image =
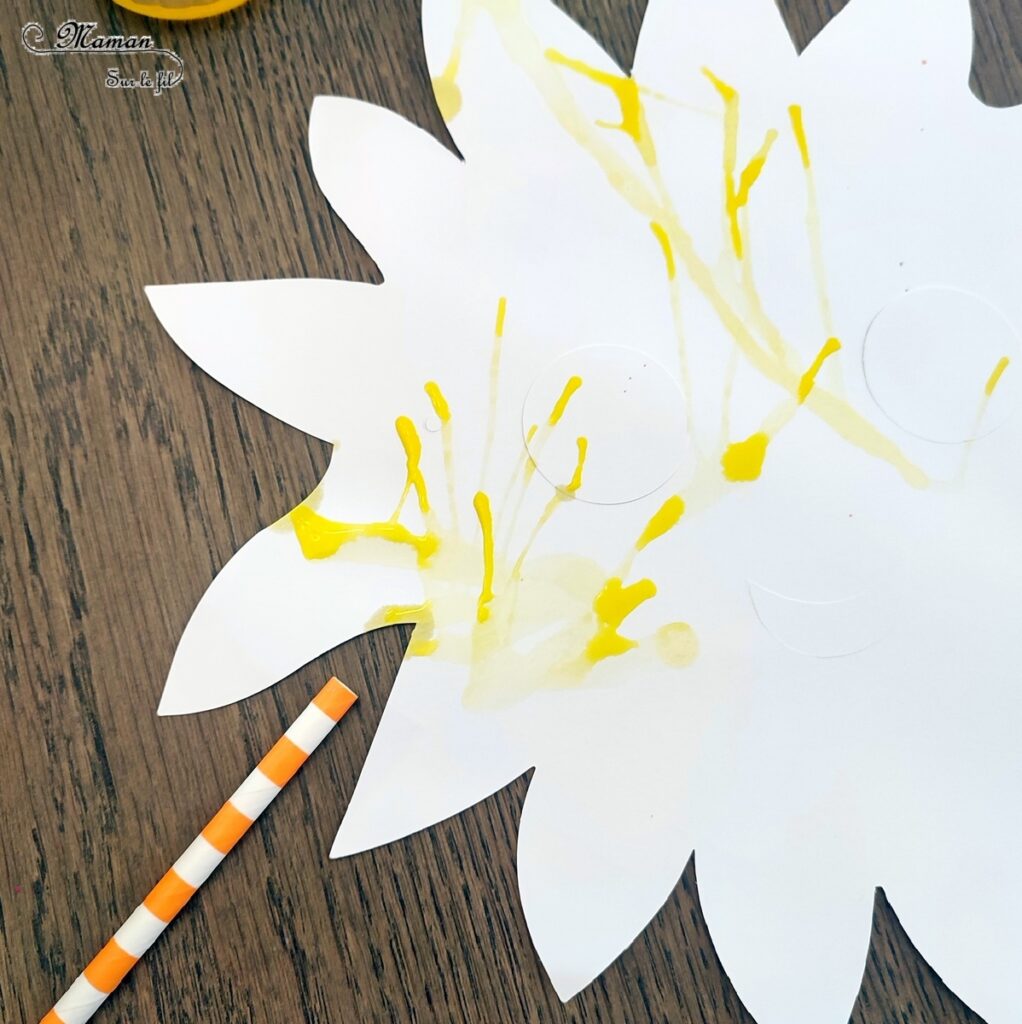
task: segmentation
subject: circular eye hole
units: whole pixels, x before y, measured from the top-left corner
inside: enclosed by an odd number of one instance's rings
[[[906,292],[880,311],[867,329],[863,353],[863,368],[868,389],[879,407],[897,426],[926,441],[951,444],[968,442],[990,433],[1007,420],[1020,401],[1019,339],[1005,316],[987,301],[969,292],[945,287],[925,287]]]
[[[524,401],[522,422],[527,449],[540,474],[553,485],[564,490],[574,479],[582,456],[581,483],[573,492],[579,500],[600,504],[623,504],[648,495],[681,470],[690,474],[695,466],[687,431],[686,404],[679,383],[665,368],[643,353],[619,346],[602,345],[576,349],[552,362],[537,376]]]

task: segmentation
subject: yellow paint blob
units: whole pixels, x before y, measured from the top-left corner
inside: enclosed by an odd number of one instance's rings
[[[663,226],[658,221],[651,221],[650,226],[653,233],[660,245],[665,261],[668,279],[673,281],[676,274],[676,267],[672,248],[669,236]]]
[[[424,390],[429,398],[435,413],[441,422],[445,424],[449,422],[451,418],[451,413],[449,405],[443,393],[437,383],[433,381],[429,381],[424,386]]]
[[[507,299],[503,295],[498,302],[495,326],[495,334],[497,338],[503,338],[507,306]]]
[[[658,654],[663,662],[673,667],[687,667],[695,661],[699,653],[698,637],[694,629],[687,622],[674,622],[663,625],[656,631],[655,641]]]
[[[998,362],[987,380],[984,391],[987,397],[992,396],[1004,373],[1010,364],[1010,358],[1004,355]]]
[[[439,645],[438,639],[434,637],[435,623],[431,602],[427,601],[416,605],[387,605],[380,609],[366,624],[366,630],[372,630],[395,624],[415,623],[416,627],[408,643],[407,652],[409,656],[422,657],[434,654]]]
[[[655,152],[646,128],[639,86],[633,78],[601,70],[582,61],[568,57],[555,49],[546,49],[545,57],[553,63],[565,67],[610,90],[618,101],[622,121],[617,125],[601,124],[601,126],[621,131],[632,139],[647,164],[651,166],[656,162]]]
[[[740,212],[748,203],[752,189],[764,169],[770,151],[778,135],[775,129],[768,130],[762,145],[741,173],[737,185],[736,179],[739,125],[740,121],[740,97],[736,89],[718,77],[709,68],[704,68],[703,72],[725,103],[724,128],[725,133],[724,150],[725,207],[730,229],[733,248],[737,259],[744,259],[744,244],[739,217]]]
[[[395,422],[396,430],[406,455],[407,479],[407,485],[415,489],[420,509],[425,515],[429,510],[428,494],[424,477],[420,469],[421,449],[421,441],[417,431],[411,420],[405,416],[400,416]]]
[[[583,471],[588,449],[588,439],[585,437],[577,437],[577,443],[578,455],[575,469],[572,477],[565,489],[567,493],[573,495],[578,491],[582,484]]]
[[[305,557],[309,559],[322,559],[336,554],[342,546],[358,540],[374,538],[409,547],[416,551],[420,566],[427,564],[439,547],[439,538],[432,533],[414,534],[406,527],[394,521],[386,521],[363,523],[350,523],[328,519],[303,504],[292,510],[289,518]]]
[[[548,426],[553,427],[560,421],[572,396],[583,384],[582,378],[578,376],[572,376],[566,383],[550,414],[548,421]]]
[[[837,338],[831,337],[825,343],[809,368],[800,379],[797,391],[797,402],[802,405],[813,389],[818,374],[827,358],[841,350],[842,344]]]
[[[797,143],[803,167],[807,170],[811,168],[811,162],[807,139],[804,127],[803,112],[801,105],[790,105],[788,110],[793,132]]]
[[[641,551],[653,541],[670,531],[680,520],[685,510],[685,503],[680,496],[676,495],[667,499],[656,513],[652,516],[635,544],[636,550]]]
[[[492,514],[488,494],[480,491],[474,496],[473,503],[482,532],[483,578],[477,609],[477,622],[482,623],[486,622],[490,614],[489,606],[494,598],[493,584],[494,572],[494,547]]]
[[[745,440],[729,445],[720,460],[725,478],[733,482],[749,482],[757,480],[760,476],[770,438],[768,434],[758,431]]]
[[[451,123],[460,111],[462,106],[462,96],[461,91],[452,74],[445,73],[432,79],[432,86],[438,106],[445,122]]]
[[[607,658],[621,655],[638,646],[638,642],[619,633],[619,629],[627,617],[640,605],[656,595],[657,588],[651,579],[643,579],[626,587],[618,577],[609,578],[592,605],[597,619],[597,631],[587,644],[585,654],[590,663],[595,664]]]

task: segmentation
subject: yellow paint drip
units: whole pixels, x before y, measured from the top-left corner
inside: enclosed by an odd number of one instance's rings
[[[1004,373],[1010,364],[1010,358],[1004,355],[998,362],[986,382],[984,390],[987,397],[992,396],[1000,381]]]
[[[626,587],[618,577],[611,577],[594,601],[593,608],[597,621],[597,630],[586,646],[585,656],[592,665],[607,658],[621,655],[638,646],[638,642],[620,634],[619,629],[627,617],[640,605],[656,595],[657,588],[651,579],[643,579]]]
[[[764,169],[770,150],[778,135],[777,131],[772,129],[767,132],[763,144],[742,171],[736,184],[738,141],[740,118],[740,97],[736,89],[718,77],[709,68],[704,68],[703,72],[725,103],[724,126],[724,156],[725,208],[729,224],[734,253],[739,260],[744,258],[744,245],[739,217],[740,212],[748,203],[752,189]]]
[[[799,404],[803,403],[812,391],[819,373],[826,359],[841,350],[842,344],[837,338],[831,337],[826,342],[807,371],[801,377],[797,391],[797,400]]]
[[[432,655],[437,649],[440,641],[434,636],[435,621],[431,602],[427,601],[416,605],[387,605],[380,609],[366,624],[366,630],[372,630],[394,624],[416,623],[416,627],[408,643],[407,652],[410,656],[422,657]]]
[[[494,570],[494,547],[492,514],[488,494],[480,491],[474,496],[473,504],[482,532],[483,574],[482,584],[477,606],[477,622],[482,623],[486,622],[490,614],[489,606],[494,598],[493,584]]]
[[[778,136],[778,131],[771,129],[766,134],[764,142],[761,147],[748,163],[741,174],[737,194],[735,198],[735,205],[738,210],[748,204],[751,191],[758,180],[764,168],[771,149]]]
[[[676,495],[667,499],[656,513],[652,516],[635,544],[636,550],[641,551],[653,541],[664,535],[677,525],[685,511],[685,503],[680,496]]]
[[[409,547],[416,551],[420,566],[426,565],[439,547],[439,538],[431,533],[415,534],[401,524],[394,521],[361,523],[350,523],[328,519],[305,505],[299,505],[289,514],[289,518],[305,557],[309,559],[323,559],[336,554],[343,545],[359,540],[374,538]]]
[[[495,327],[495,335],[498,339],[503,337],[507,307],[507,298],[503,296],[499,298],[497,309]]]
[[[462,106],[462,96],[460,88],[455,80],[456,64],[453,71],[445,70],[445,74],[432,78],[432,86],[439,109],[445,122],[451,123],[460,111]]]
[[[811,161],[806,134],[804,128],[803,111],[800,105],[795,104],[788,108],[791,125],[799,151],[803,167],[808,171],[811,167]]]
[[[725,478],[733,482],[749,482],[757,480],[760,476],[770,438],[768,434],[758,431],[744,441],[733,443],[726,449],[721,459],[721,464]]]
[[[555,49],[546,49],[545,56],[553,63],[565,67],[610,90],[617,100],[621,116],[621,123],[614,125],[601,124],[601,126],[621,131],[632,139],[647,165],[656,164],[655,150],[645,124],[645,119],[639,86],[633,78],[601,70],[590,65],[583,61],[568,57]]]
[[[420,509],[425,515],[429,510],[429,501],[425,480],[420,468],[421,450],[421,441],[417,431],[411,420],[405,416],[400,416],[395,422],[395,427],[406,455],[406,467],[407,477],[406,488],[411,487],[415,489]]]
[[[673,281],[676,274],[676,267],[672,248],[669,236],[663,226],[658,221],[651,221],[650,226],[653,233],[660,245],[665,261],[668,279]]]
[[[582,484],[583,471],[588,449],[588,439],[585,437],[577,437],[577,443],[578,455],[575,469],[572,477],[565,489],[569,495],[573,495],[578,491]]]
[[[433,381],[429,381],[424,386],[424,390],[429,398],[435,413],[443,425],[449,423],[451,418],[451,413],[449,405],[443,393],[437,383]]]
[[[583,384],[582,378],[578,376],[572,376],[566,383],[550,414],[548,421],[548,426],[553,427],[560,421],[572,396]]]
[[[673,667],[687,667],[695,661],[699,653],[699,643],[697,634],[690,624],[683,622],[672,622],[662,626],[656,631],[655,640],[657,651],[662,661]]]

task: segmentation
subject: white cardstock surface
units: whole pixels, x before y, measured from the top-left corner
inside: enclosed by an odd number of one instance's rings
[[[1021,681],[1016,650],[1022,606],[1022,465],[1018,169],[1022,164],[1019,114],[985,107],[968,90],[972,38],[968,0],[853,0],[798,57],[772,0],[650,0],[631,77],[546,0],[425,0],[423,33],[436,96],[463,160],[395,113],[347,98],[316,98],[308,134],[312,163],[325,196],[380,266],[383,285],[304,280],[155,286],[147,294],[166,331],[207,372],[264,410],[335,446],[325,480],[304,503],[249,541],[214,579],[182,636],[159,709],[163,715],[203,711],[251,696],[341,642],[391,621],[418,624],[332,853],[344,857],[386,843],[464,810],[534,766],[517,844],[521,900],[538,953],[563,1000],[585,987],[633,941],[670,894],[694,849],[703,908],[718,952],[742,999],[760,1024],[838,1024],[848,1019],[865,966],[875,886],[882,885],[913,941],[954,990],[992,1024],[1017,1020],[1022,952]]]

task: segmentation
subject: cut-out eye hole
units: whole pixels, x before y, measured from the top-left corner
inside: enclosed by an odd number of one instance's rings
[[[764,628],[781,645],[798,654],[828,659],[850,656],[862,652],[875,644],[889,631],[892,621],[892,603],[888,589],[880,587],[844,599],[832,601],[808,601],[787,597],[750,582],[749,595],[757,617]]]
[[[867,330],[863,352],[863,368],[867,387],[879,407],[897,426],[926,441],[947,444],[965,443],[984,436],[1003,425],[1018,406],[1022,389],[1019,339],[1005,315],[985,300],[967,291],[943,287],[924,287],[905,292],[878,313]]]
[[[607,344],[575,349],[547,365],[532,384],[523,406],[522,423],[527,449],[540,474],[556,488],[570,491],[577,499],[597,504],[623,504],[649,495],[681,470],[680,487],[694,471],[694,459],[687,428],[686,401],[677,380],[652,358],[632,349]]]

